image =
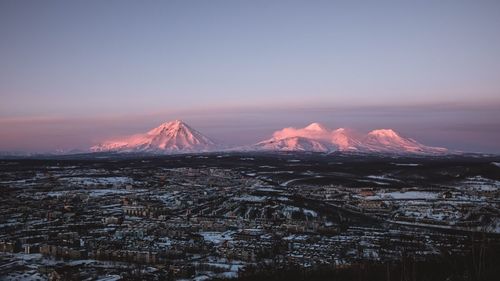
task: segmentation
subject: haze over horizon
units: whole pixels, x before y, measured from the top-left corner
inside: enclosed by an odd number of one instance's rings
[[[250,144],[269,137],[275,131],[284,127],[302,127],[312,122],[319,122],[331,128],[346,127],[364,131],[379,128],[391,128],[425,144],[467,151],[500,153],[500,28],[500,1],[423,1],[408,3],[400,1],[248,1],[7,1],[0,1],[0,151],[48,152],[58,149],[83,149],[107,138],[144,132],[166,121],[180,119],[212,138],[228,144]]]

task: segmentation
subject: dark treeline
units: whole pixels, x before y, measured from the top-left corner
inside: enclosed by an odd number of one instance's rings
[[[236,280],[242,281],[251,280],[322,280],[355,281],[472,281],[487,281],[500,280],[500,245],[488,239],[482,239],[478,242],[471,243],[466,254],[454,254],[453,251],[443,250],[441,255],[425,259],[419,258],[418,260],[407,254],[399,261],[384,262],[360,261],[344,266],[322,266],[311,268],[303,268],[299,266],[287,266],[283,268],[277,268],[269,266],[248,267]]]

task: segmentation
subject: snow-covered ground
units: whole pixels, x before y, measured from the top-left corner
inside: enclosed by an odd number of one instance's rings
[[[310,179],[319,178],[323,178],[323,176],[321,176],[317,175],[319,176],[315,176],[304,178],[297,178],[289,180],[280,184],[280,186],[286,187],[287,186],[291,183],[298,181]]]
[[[482,177],[483,176],[477,176],[473,177],[470,177],[460,183],[459,188],[461,189],[470,190],[470,189],[478,191],[499,191],[500,189],[500,181],[490,179]]]
[[[233,239],[232,235],[236,232],[232,231],[228,231],[224,232],[201,232],[198,234],[202,235],[205,241],[208,241],[214,244],[221,244],[227,241],[233,240]]]
[[[140,193],[148,190],[142,189],[134,189],[133,191],[124,189],[107,188],[101,189],[90,189],[82,188],[75,190],[56,191],[42,192],[37,192],[32,195],[35,197],[46,197],[44,196],[53,197],[59,197],[77,193],[87,194],[91,197],[99,197],[113,195],[122,195],[134,193]]]
[[[64,177],[59,180],[73,185],[85,186],[98,185],[109,185],[107,184],[116,185],[123,185],[132,183],[133,181],[131,178],[127,177],[120,177],[111,176],[107,177]]]
[[[421,164],[413,163],[390,163],[396,166],[403,166],[412,167],[421,166]]]
[[[400,182],[400,180],[393,178],[392,178],[387,175],[370,175],[368,176],[367,177],[367,178],[372,179],[385,180],[389,181]]]
[[[462,214],[457,210],[434,210],[429,208],[425,208],[423,209],[408,209],[403,211],[404,215],[407,217],[412,217],[422,219],[429,219],[441,221],[446,220],[449,222],[452,222],[457,220],[461,218],[463,214]]]
[[[437,199],[439,195],[440,194],[432,192],[416,191],[408,191],[406,192],[394,192],[384,193],[383,196],[384,198],[403,199]]]
[[[439,199],[439,193],[422,191],[405,191],[383,192],[383,191],[375,194],[375,195],[363,197],[358,195],[355,196],[367,200],[418,200],[435,199]]]
[[[266,201],[269,197],[265,196],[261,196],[249,195],[246,194],[239,197],[234,198],[234,200],[238,201],[255,202],[262,202]]]
[[[314,211],[309,209],[296,207],[297,206],[292,206],[286,205],[282,210],[283,213],[287,216],[291,217],[294,212],[302,212],[305,216],[316,217],[318,216],[317,212]]]

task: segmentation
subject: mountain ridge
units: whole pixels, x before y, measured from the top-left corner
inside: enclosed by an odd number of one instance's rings
[[[303,128],[298,128],[288,127],[274,132],[272,138],[259,142],[253,146],[258,150],[302,151],[302,147],[297,147],[293,144],[286,146],[284,141],[293,138],[301,138],[302,142],[317,143],[311,151],[320,152],[331,152],[335,151],[350,152],[375,153],[410,154],[444,154],[449,151],[444,148],[427,146],[420,143],[411,138],[402,137],[400,134],[391,129],[375,129],[364,135],[359,136],[349,129],[341,128],[330,130],[318,123],[313,123]],[[279,143],[281,145],[270,145]],[[316,148],[321,146],[321,149]]]
[[[107,140],[90,148],[91,152],[140,152],[164,154],[172,154],[221,151],[288,151],[317,152],[326,153],[338,151],[343,152],[376,153],[436,155],[448,153],[448,149],[428,146],[422,144],[411,138],[404,137],[392,129],[375,129],[366,134],[360,134],[350,129],[340,128],[332,130],[317,122],[312,123],[302,128],[287,127],[274,132],[271,138],[261,141],[253,145],[223,149],[220,145],[180,120],[174,120],[162,124],[142,134],[138,134],[116,139]]]

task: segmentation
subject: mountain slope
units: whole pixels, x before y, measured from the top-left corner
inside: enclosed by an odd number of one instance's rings
[[[363,142],[366,150],[377,152],[398,153],[405,152],[403,153],[424,154],[435,154],[444,153],[448,150],[442,148],[426,146],[420,143],[413,139],[409,138],[405,138],[401,136],[393,130],[389,129],[377,129],[379,130],[374,130],[368,133]]]
[[[353,132],[344,128],[339,128],[331,132],[330,142],[335,146],[337,151],[357,151],[364,150],[364,146],[359,138],[355,136]]]
[[[180,120],[166,122],[144,134],[140,134],[118,139],[106,141],[91,148],[91,151],[97,152],[102,151],[135,152],[142,152],[163,153],[167,154],[176,153],[201,152],[210,151],[216,148],[216,144],[207,137],[192,128]]]
[[[323,152],[327,152],[332,149],[326,144],[312,139],[301,137],[296,136],[282,139],[276,139],[274,138],[260,142],[254,145],[254,148],[258,150],[281,151],[300,151]]]

